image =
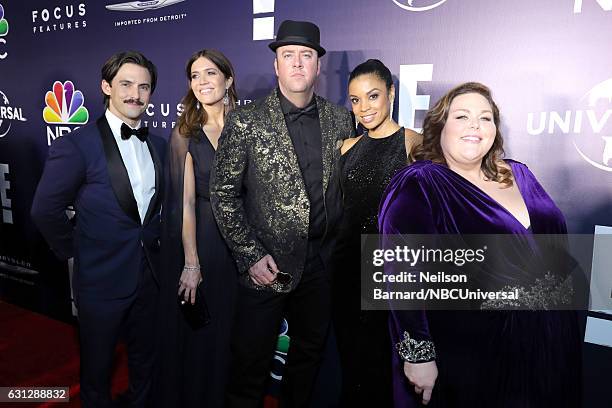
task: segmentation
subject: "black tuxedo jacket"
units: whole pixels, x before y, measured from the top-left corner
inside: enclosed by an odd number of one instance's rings
[[[33,201],[31,213],[33,220],[52,249],[60,259],[74,258],[75,271],[73,278],[73,287],[77,301],[82,298],[106,300],[129,297],[136,292],[143,252],[154,274],[158,265],[161,198],[163,194],[163,181],[162,166],[165,156],[166,144],[164,139],[151,134],[146,141],[155,166],[155,194],[151,200],[144,221],[140,220],[137,206],[126,169],[106,118],[102,116],[95,124],[90,124],[54,141],[49,150],[49,155]],[[77,214],[75,226],[68,219],[65,212],[67,205],[73,205]]]

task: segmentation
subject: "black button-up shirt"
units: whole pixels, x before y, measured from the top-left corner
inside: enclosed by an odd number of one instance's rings
[[[322,237],[325,233],[326,219],[324,202],[323,185],[322,138],[318,111],[314,95],[308,106],[302,109],[296,107],[278,90],[281,108],[283,112],[290,137],[292,141],[299,165],[305,184],[310,203],[308,239],[314,239]]]

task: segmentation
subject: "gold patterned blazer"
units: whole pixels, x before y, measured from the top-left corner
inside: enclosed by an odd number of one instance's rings
[[[211,177],[211,200],[213,211],[221,232],[231,250],[238,267],[241,283],[250,287],[257,287],[251,280],[247,272],[250,267],[267,254],[271,254],[280,270],[293,276],[291,288],[265,287],[269,290],[286,291],[294,289],[300,280],[303,271],[307,249],[310,205],[305,185],[281,108],[276,88],[270,95],[229,113],[220,138]],[[322,138],[323,182],[327,223],[326,234],[322,241],[328,241],[339,218],[341,205],[339,195],[331,192],[339,189],[338,182],[334,175],[342,141],[355,133],[349,111],[315,95],[319,115]],[[324,262],[326,257],[322,250]]]

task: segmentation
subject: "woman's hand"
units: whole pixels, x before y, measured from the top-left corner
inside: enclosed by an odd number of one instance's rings
[[[420,363],[414,363],[404,362],[404,373],[406,377],[413,386],[417,394],[422,394],[422,402],[425,406],[429,403],[438,373],[437,366],[434,360],[430,362]]]
[[[199,284],[202,280],[202,277],[199,265],[192,266],[188,265],[185,265],[179,280],[179,288],[178,292],[179,296],[184,290],[183,298],[184,296],[185,301],[190,302],[191,304],[195,304],[196,290]]]

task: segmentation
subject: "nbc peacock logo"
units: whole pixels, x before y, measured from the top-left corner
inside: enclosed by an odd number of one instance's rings
[[[9,25],[8,21],[4,18],[4,8],[2,4],[0,4],[0,44],[5,45],[7,41],[2,37],[4,37],[8,34],[9,30]],[[5,52],[0,52],[0,59],[5,59],[9,53]]]
[[[43,118],[47,124],[86,124],[89,118],[89,113],[87,109],[84,105],[84,96],[80,90],[75,90],[74,84],[70,81],[62,83],[56,80],[53,86],[53,91],[47,91],[45,98],[45,107],[43,111]]]
[[[288,335],[289,327],[287,320],[283,319],[280,330],[279,336],[278,336],[276,349],[274,353],[270,376],[278,382],[282,381],[283,366],[285,366],[290,343],[290,336]]]
[[[87,123],[89,119],[89,113],[87,109],[84,105],[85,99],[83,94],[80,90],[76,90],[73,82],[68,80],[63,83],[59,81],[55,81],[52,88],[52,91],[48,91],[45,96],[45,107],[43,110],[43,119],[48,125],[56,125],[55,127],[47,126],[47,132],[48,146],[55,139],[75,129],[67,126],[57,126],[60,125],[82,125]]]
[[[8,22],[4,17],[4,8],[2,4],[0,4],[0,37],[6,36],[7,35],[9,30],[9,26]]]

